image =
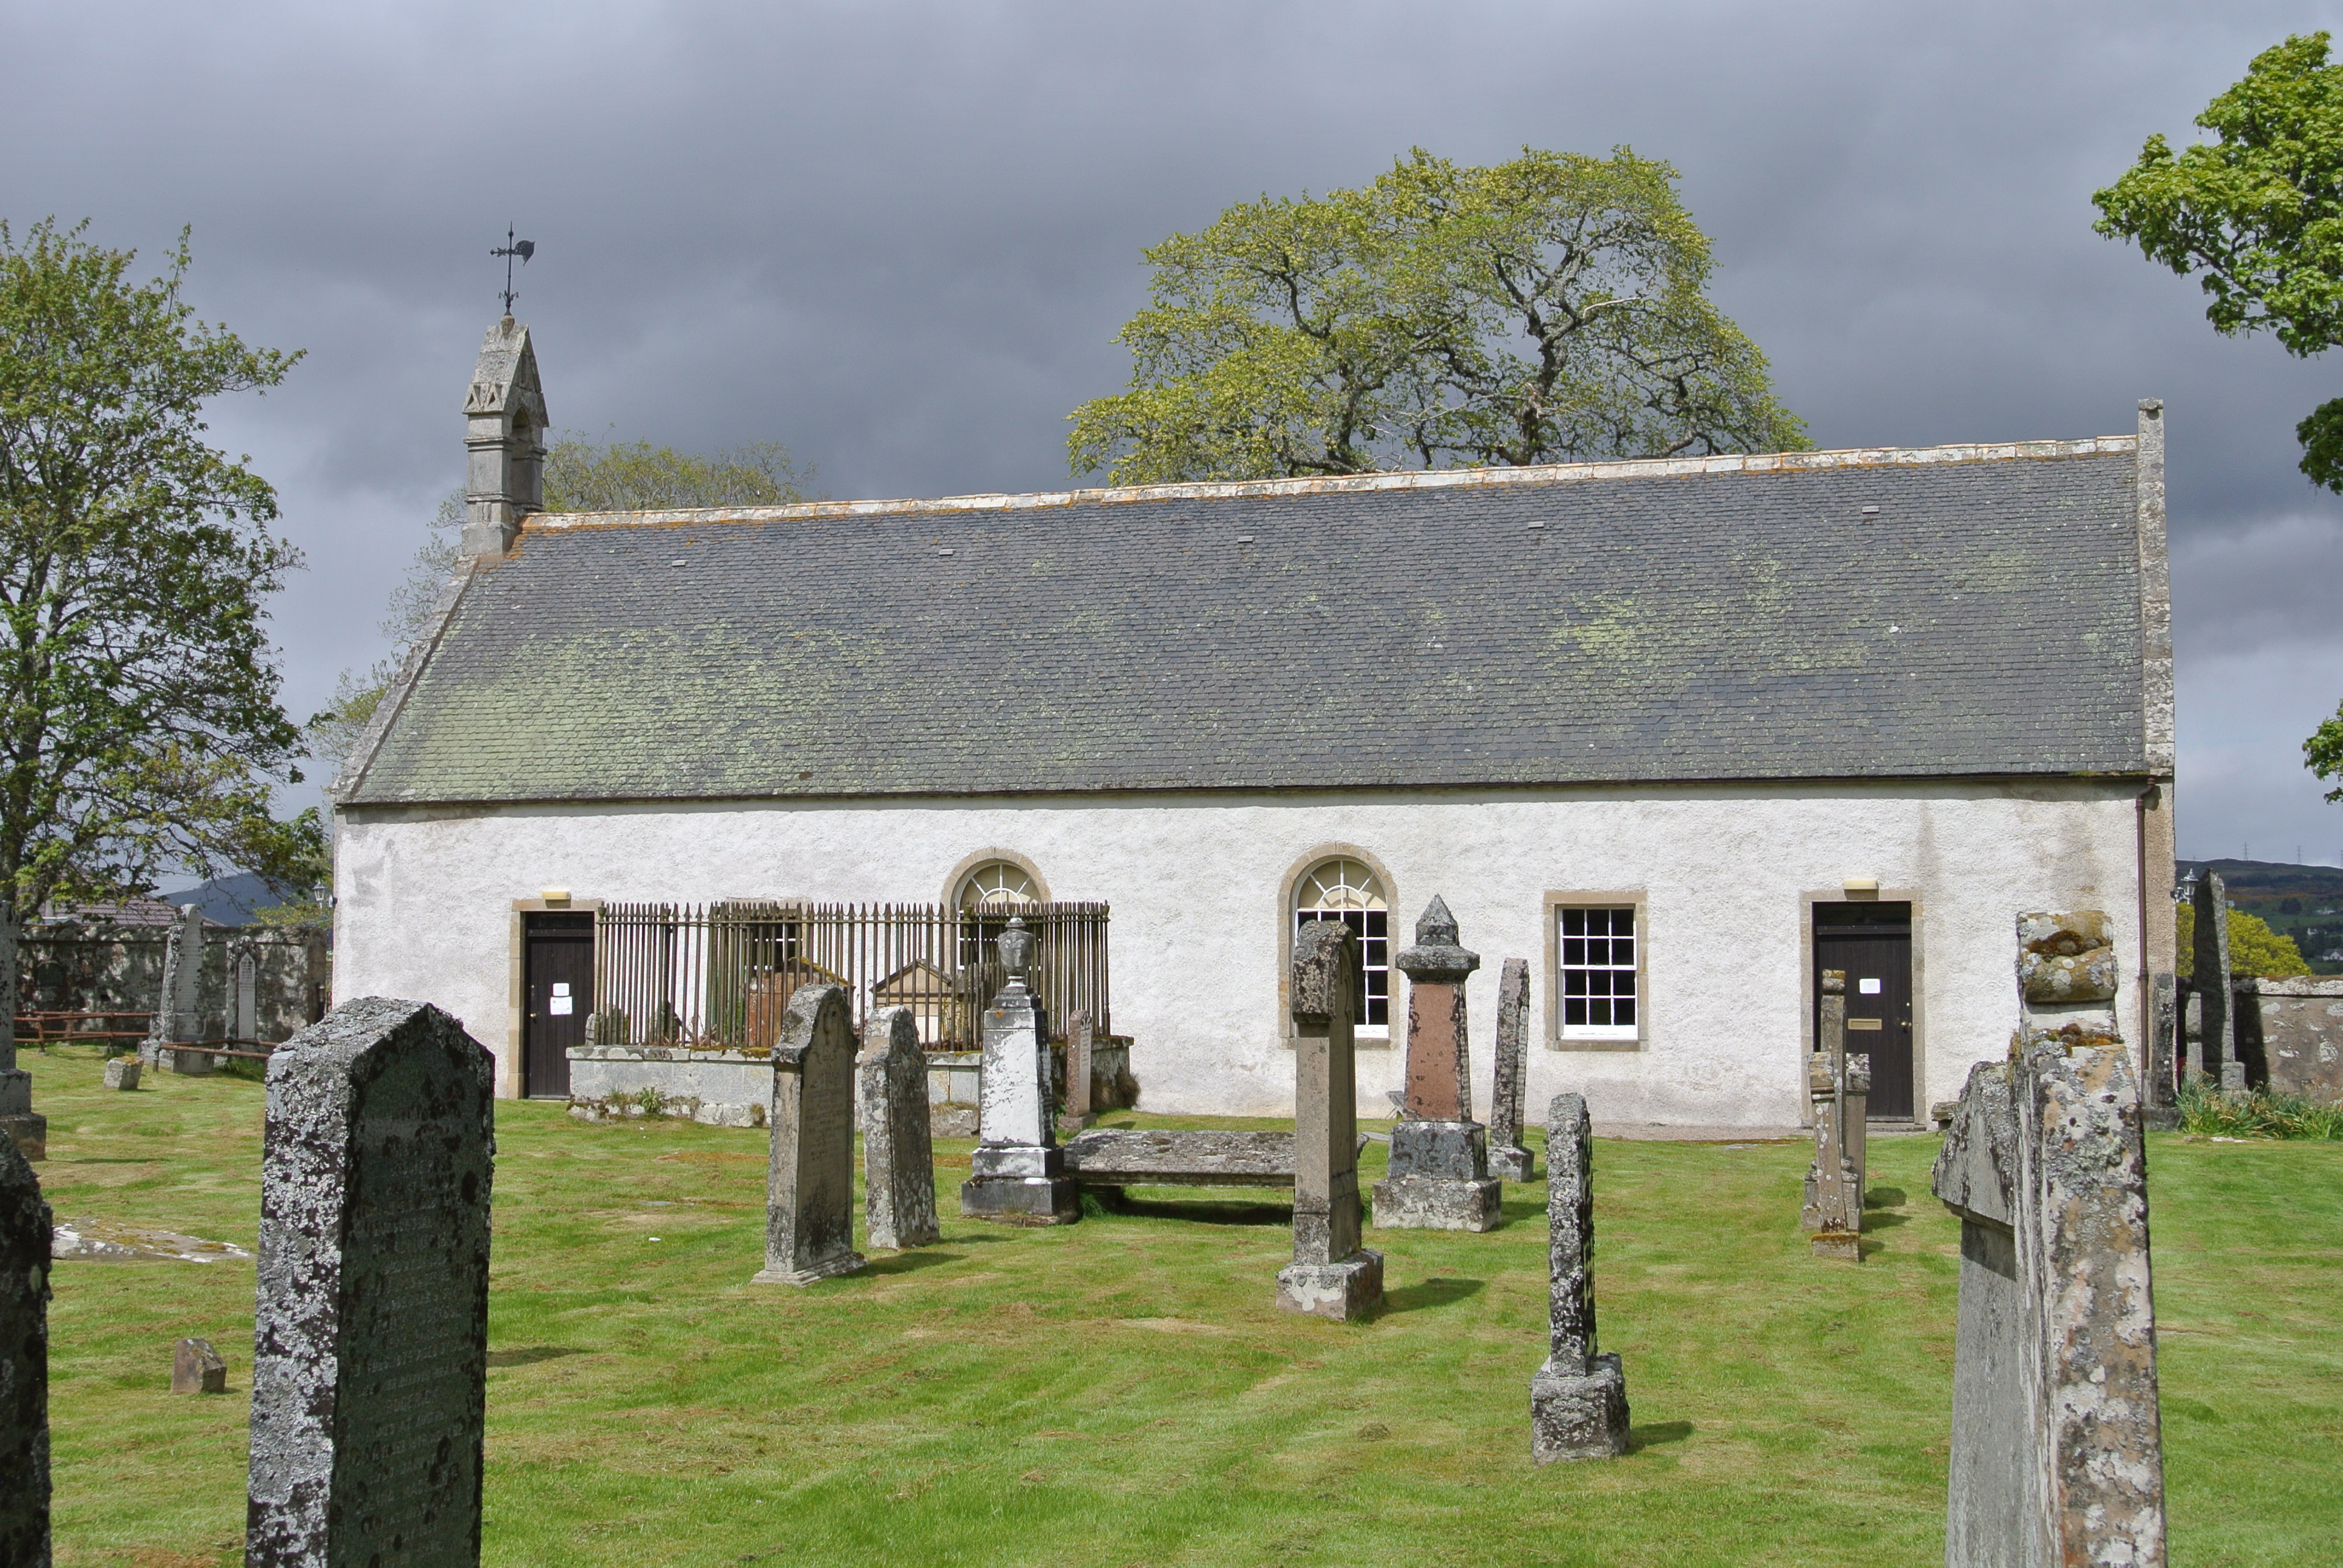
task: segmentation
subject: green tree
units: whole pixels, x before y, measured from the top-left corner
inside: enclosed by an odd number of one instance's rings
[[[782,444],[762,441],[697,455],[648,443],[598,443],[576,436],[564,436],[548,446],[543,473],[544,508],[551,512],[618,511],[794,504],[808,498],[802,487],[813,477],[811,467],[799,465]],[[460,489],[443,499],[404,576],[392,590],[379,628],[399,651],[363,671],[343,670],[328,705],[310,718],[306,731],[307,752],[328,779],[338,776],[395,678],[406,650],[427,626],[434,605],[457,565],[465,504]]]
[[[2225,336],[2270,330],[2288,352],[2306,358],[2343,342],[2343,67],[2328,65],[2328,34],[2291,36],[2253,59],[2244,78],[2218,95],[2194,123],[2217,138],[2175,153],[2161,135],[2149,136],[2136,165],[2112,186],[2095,194],[2097,233],[2137,244],[2145,256],[2183,276],[2200,272],[2208,321]],[[2315,484],[2343,492],[2343,398],[2324,403],[2298,425],[2301,469]]]
[[[263,477],[206,443],[202,410],[213,398],[277,386],[299,356],[249,347],[222,326],[202,324],[180,295],[191,252],[184,231],[160,278],[133,280],[134,252],[106,250],[45,219],[18,236],[0,222],[0,937],[51,898],[108,898],[145,890],[169,869],[210,875],[238,866],[291,886],[314,877],[322,839],[314,810],[287,821],[274,815],[273,785],[298,781],[299,732],[278,706],[279,678],[265,635],[266,602],[300,559],[272,530],[277,498]]]
[[[1804,448],[1805,427],[1774,397],[1765,356],[1706,298],[1710,246],[1676,196],[1674,169],[1618,148],[1608,160],[1530,149],[1505,165],[1468,168],[1416,149],[1366,188],[1235,205],[1197,235],[1175,235],[1141,253],[1154,269],[1150,303],[1118,335],[1135,357],[1131,388],[1075,409],[1068,450],[1077,474],[1106,467],[1115,484],[1364,472],[1391,467],[1515,465],[1585,458]]]
[[[2262,918],[2233,909],[2227,911],[2232,974],[2268,977],[2307,976],[2312,972],[2293,939],[2273,930]],[[2177,908],[2178,974],[2185,979],[2193,978],[2194,908],[2186,902]]]

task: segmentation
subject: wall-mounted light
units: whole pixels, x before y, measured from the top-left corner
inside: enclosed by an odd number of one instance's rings
[[[1849,898],[1876,898],[1880,886],[1878,878],[1875,876],[1850,876],[1843,879],[1843,890]]]
[[[540,895],[543,902],[549,906],[558,906],[569,904],[571,898],[571,891],[566,888],[547,888],[542,890]]]

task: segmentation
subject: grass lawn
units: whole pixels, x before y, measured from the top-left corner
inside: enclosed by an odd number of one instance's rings
[[[1282,1205],[1139,1191],[1131,1211],[1035,1232],[959,1221],[968,1142],[939,1146],[945,1241],[804,1291],[747,1284],[761,1263],[763,1136],[674,1122],[582,1126],[551,1105],[499,1103],[485,1552],[490,1564],[1940,1564],[1957,1227],[1926,1190],[1933,1138],[1877,1141],[1865,1264],[1815,1261],[1795,1226],[1803,1147],[1600,1142],[1595,1159],[1602,1345],[1624,1353],[1638,1448],[1623,1461],[1537,1468],[1528,1459],[1527,1383],[1545,1348],[1544,1187],[1508,1187],[1505,1229],[1486,1236],[1378,1231],[1391,1302],[1373,1323],[1343,1326],[1276,1313],[1272,1276],[1290,1252]],[[2157,1139],[2150,1153],[2173,1563],[2187,1565],[2332,1563],[2343,1546],[2343,1145]],[[51,1334],[57,1563],[196,1568],[239,1561],[253,1287],[250,1263],[64,1261],[55,1269]],[[249,1080],[154,1078],[135,1095],[104,1091],[95,1052],[25,1053],[52,1134],[41,1177],[57,1217],[123,1221],[251,1245],[256,1225],[263,1090]],[[171,1343],[183,1334],[209,1337],[229,1360],[228,1397],[168,1396]]]

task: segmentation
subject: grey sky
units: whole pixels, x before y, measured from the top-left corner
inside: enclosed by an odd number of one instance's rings
[[[29,5],[0,6],[0,216],[91,216],[95,240],[156,252],[192,223],[196,304],[255,342],[309,351],[281,392],[219,407],[214,429],[277,482],[310,567],[276,608],[289,704],[304,713],[384,648],[374,622],[438,498],[460,480],[460,395],[502,276],[486,254],[512,219],[541,249],[519,283],[558,426],[691,446],[782,439],[840,496],[940,494],[1061,484],[1065,413],[1128,374],[1111,337],[1143,297],[1138,248],[1242,198],[1363,182],[1412,145],[1476,163],[1534,146],[1601,154],[1617,143],[1671,161],[1717,253],[1716,297],[1773,357],[1782,394],[1825,447],[2127,432],[2141,394],[2168,402],[2177,628],[2183,854],[2343,859],[2343,813],[2299,766],[2298,740],[2343,698],[2343,639],[2332,607],[2343,555],[2343,506],[2296,475],[2293,423],[2337,388],[2338,363],[2290,361],[2273,341],[2216,337],[2194,286],[2089,232],[2088,193],[2122,172],[2151,130],[2186,138],[2190,116],[2269,43],[2334,23],[2338,5]]]

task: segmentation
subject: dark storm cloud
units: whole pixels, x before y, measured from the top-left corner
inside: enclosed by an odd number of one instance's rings
[[[1619,143],[1672,161],[1717,253],[1716,296],[1772,356],[1784,394],[1825,446],[2124,432],[2143,393],[2167,399],[2182,674],[2182,841],[2210,852],[2342,837],[2295,746],[2343,690],[2329,588],[2343,560],[2342,509],[2295,475],[2292,423],[2334,390],[2334,367],[2211,334],[2194,287],[2089,232],[2088,194],[2123,170],[2151,130],[2186,137],[2190,116],[2263,46],[2331,18],[2334,6],[1421,5],[14,6],[0,15],[0,216],[90,215],[96,239],[155,250],[192,222],[196,303],[256,341],[310,350],[282,392],[220,408],[216,428],[278,482],[312,568],[277,608],[292,701],[304,709],[382,649],[370,627],[435,503],[460,478],[460,391],[500,279],[485,253],[512,218],[542,249],[519,280],[558,425],[695,446],[781,438],[839,495],[935,494],[1061,483],[1065,413],[1127,373],[1111,337],[1144,293],[1137,249],[1244,197],[1363,182],[1413,144],[1470,162],[1501,159],[1523,144],[1600,153]]]

